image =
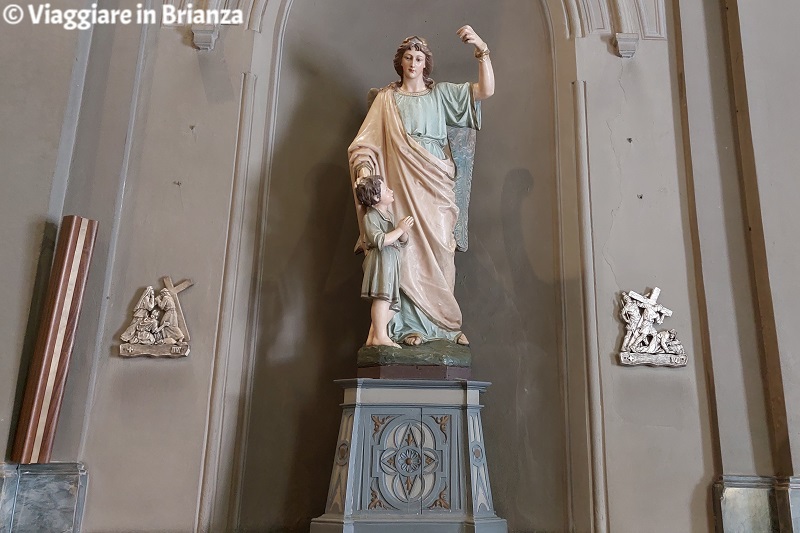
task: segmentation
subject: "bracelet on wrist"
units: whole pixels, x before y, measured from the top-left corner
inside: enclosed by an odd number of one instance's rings
[[[490,55],[490,51],[488,47],[488,46],[481,50],[476,49],[474,53],[475,58],[481,60],[486,57]]]

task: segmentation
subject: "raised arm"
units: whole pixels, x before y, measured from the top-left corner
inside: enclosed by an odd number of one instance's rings
[[[475,47],[475,57],[479,60],[478,78],[478,82],[472,84],[473,95],[476,100],[482,100],[490,97],[494,94],[495,82],[488,46],[468,24],[458,29],[457,34],[464,43],[473,44]]]

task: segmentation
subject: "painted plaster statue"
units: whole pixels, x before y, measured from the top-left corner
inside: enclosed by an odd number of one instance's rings
[[[463,42],[474,46],[478,69],[478,83],[435,83],[430,77],[434,59],[425,40],[415,36],[405,39],[396,52],[393,65],[401,79],[378,91],[360,130],[348,150],[353,184],[360,178],[377,174],[385,177],[387,188],[393,189],[396,211],[412,216],[418,223],[400,264],[399,285],[400,308],[390,321],[389,332],[392,339],[410,345],[440,339],[469,344],[461,329],[462,313],[454,296],[456,240],[454,234],[459,215],[454,187],[455,167],[447,137],[447,126],[480,129],[481,122],[480,102],[494,93],[494,77],[487,45],[470,26],[464,26],[456,32]],[[357,249],[366,250],[368,246],[364,222],[365,208],[356,201],[361,233]]]
[[[367,346],[382,345],[400,347],[388,336],[388,324],[395,313],[401,310],[400,293],[400,247],[404,247],[408,242],[408,233],[414,222],[413,217],[407,216],[395,227],[393,214],[388,209],[394,201],[394,193],[380,176],[370,176],[357,179],[355,190],[356,196],[361,205],[368,208],[363,220],[366,247],[363,265],[364,275],[360,297],[372,300],[371,311],[371,325],[366,343]]]

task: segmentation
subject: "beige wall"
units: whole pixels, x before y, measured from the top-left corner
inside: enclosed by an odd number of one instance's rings
[[[695,250],[703,291],[699,319],[707,323],[707,362],[713,364],[713,370],[709,375],[714,387],[714,404],[718,423],[719,473],[754,475],[770,475],[774,474],[763,377],[763,347],[760,341],[758,314],[749,244],[747,215],[744,200],[746,195],[738,159],[736,121],[731,112],[734,102],[728,67],[729,58],[726,22],[721,4],[714,1],[681,3],[679,17],[681,40],[679,67],[685,79],[685,140],[688,155],[687,178],[690,184],[688,197],[696,225]]]
[[[53,460],[73,460],[81,455],[81,446],[85,433],[85,416],[91,403],[92,381],[98,360],[97,351],[102,341],[102,330],[107,319],[107,309],[110,302],[109,273],[113,266],[119,228],[122,221],[119,213],[128,173],[127,167],[124,163],[135,74],[137,66],[139,26],[98,26],[91,34],[92,46],[82,59],[86,65],[81,88],[81,111],[77,120],[75,138],[69,169],[69,184],[65,191],[64,211],[99,220],[99,227],[71,363],[53,453]]]
[[[223,275],[226,253],[242,80],[249,58],[249,35],[241,29],[223,30],[225,42],[212,53],[199,54],[185,42],[192,37],[186,29],[118,27],[111,36],[114,46],[91,58],[89,74],[105,82],[94,86],[96,107],[87,112],[86,139],[78,146],[73,171],[82,177],[82,190],[98,194],[89,201],[79,197],[70,199],[106,222],[104,240],[108,258],[92,265],[105,270],[94,290],[107,301],[100,322],[90,322],[85,338],[88,356],[73,366],[65,404],[73,407],[65,411],[56,449],[61,460],[76,456],[85,462],[92,476],[84,522],[84,531],[191,531],[196,520],[206,441],[209,406],[217,345]],[[162,275],[171,275],[176,283],[189,277],[196,285],[180,295],[192,339],[192,355],[182,360],[120,359],[116,340],[129,321],[131,306],[145,285],[161,286]]]
[[[591,191],[599,360],[605,433],[605,465],[607,476],[609,531],[638,532],[645,516],[648,531],[702,531],[709,527],[710,511],[706,492],[713,473],[712,446],[703,360],[697,325],[698,315],[683,166],[674,61],[668,41],[641,41],[633,59],[624,60],[609,54],[598,35],[578,41],[578,75],[586,81],[589,165]],[[675,312],[661,327],[675,328],[689,354],[689,366],[679,369],[625,368],[616,361],[624,329],[618,316],[620,292],[632,290],[643,293],[657,286],[663,290],[659,302]]]
[[[60,220],[59,193],[60,184],[55,185],[54,207],[51,211],[51,192],[54,188],[54,180],[63,180],[64,173],[57,174],[58,151],[70,95],[70,82],[77,52],[78,34],[57,28],[44,28],[34,33],[22,26],[3,24],[0,34],[0,50],[4,50],[0,80],[0,160],[2,164],[0,171],[0,247],[3,259],[0,263],[0,279],[6,289],[0,318],[0,338],[4,339],[3,355],[0,359],[0,449],[4,459],[10,454],[14,429],[11,423],[16,420],[22,393],[19,377],[24,379],[32,352],[42,293],[49,271],[49,262],[54,248],[55,226]]]
[[[800,241],[797,237],[800,215],[796,206],[800,193],[797,171],[800,166],[797,129],[800,113],[795,88],[800,81],[800,71],[787,65],[796,65],[796,52],[800,43],[796,25],[800,17],[800,5],[789,0],[759,6],[746,2],[736,2],[740,29],[741,49],[738,93],[737,97],[749,120],[741,125],[747,144],[745,178],[754,188],[748,200],[752,225],[764,232],[755,246],[758,254],[759,294],[769,357],[776,358],[771,367],[770,386],[783,392],[782,402],[785,406],[786,431],[778,431],[778,451],[783,475],[796,475],[800,459],[800,366],[797,356],[796,325],[797,303],[800,293],[797,275],[800,258]]]

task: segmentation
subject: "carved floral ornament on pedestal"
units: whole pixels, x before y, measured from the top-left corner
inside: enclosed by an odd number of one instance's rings
[[[633,291],[622,294],[622,305],[620,313],[622,319],[626,325],[626,332],[619,356],[621,365],[641,365],[679,367],[687,365],[688,357],[675,329],[656,331],[656,324],[662,324],[666,318],[672,316],[672,311],[657,302],[660,292],[659,288],[655,287],[648,296],[643,296]]]
[[[192,280],[185,280],[177,285],[173,285],[172,279],[168,276],[161,279],[165,286],[157,294],[152,286],[145,287],[135,306],[130,324],[120,336],[120,355],[124,357],[138,357],[142,356],[175,358],[187,356],[190,350],[189,343],[190,338],[178,294],[193,284]]]

